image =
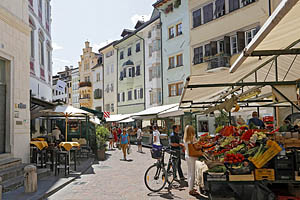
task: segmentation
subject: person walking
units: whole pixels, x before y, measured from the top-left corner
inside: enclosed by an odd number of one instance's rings
[[[125,161],[127,160],[126,158],[128,146],[129,146],[130,142],[129,136],[127,132],[126,131],[126,127],[125,129],[124,127],[123,132],[120,137],[121,147],[123,152],[123,156]]]
[[[185,128],[184,137],[185,155],[185,158],[187,162],[188,168],[188,180],[189,194],[194,196],[200,194],[194,189],[195,175],[195,166],[196,160],[199,158],[189,156],[189,144],[193,144],[196,143],[195,133],[195,129],[191,125],[187,125]]]
[[[113,131],[111,127],[110,129],[109,142],[109,149],[112,150],[113,149],[113,145],[114,139],[112,131]]]
[[[117,131],[115,127],[113,129],[113,139],[114,137],[113,145],[116,149],[118,147],[116,145],[118,140]]]
[[[179,130],[179,126],[175,125],[172,128],[173,130],[170,136],[170,142],[171,150],[172,150],[176,151],[176,155],[178,159],[177,164],[177,170],[181,181],[183,181],[185,178],[182,171],[181,164],[181,148],[184,148],[184,144],[180,143]],[[178,177],[174,177],[175,179]]]
[[[138,126],[137,135],[137,139],[138,151],[139,153],[143,153],[142,148],[142,139],[143,133],[140,126]]]

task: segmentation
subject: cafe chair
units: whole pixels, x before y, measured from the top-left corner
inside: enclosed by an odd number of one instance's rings
[[[35,146],[31,146],[31,155],[32,155],[31,159],[31,163],[34,163],[37,167],[42,167],[40,168],[46,167],[46,151],[45,149],[41,150],[40,150],[36,147]],[[40,166],[39,165],[40,162]]]
[[[69,157],[69,153],[66,151],[57,151],[56,154],[55,171],[55,176],[60,174],[59,173],[60,169],[64,169],[65,173],[65,176],[67,176],[67,174],[70,174],[70,168]]]

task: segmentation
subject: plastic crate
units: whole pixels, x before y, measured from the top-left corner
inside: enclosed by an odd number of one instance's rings
[[[273,169],[255,169],[255,180],[264,180],[275,181],[275,170]]]
[[[268,149],[260,156],[256,158],[249,158],[249,159],[256,167],[257,168],[261,168],[269,161],[274,157],[280,152],[282,151],[282,149],[277,143],[277,142],[270,140],[268,140],[267,143]]]
[[[276,180],[295,180],[295,172],[292,170],[276,170],[275,173]]]
[[[213,173],[205,172],[204,174],[203,172],[204,180],[205,181],[228,181],[228,174],[226,173]]]
[[[284,156],[280,155],[275,156],[274,159],[274,168],[277,170],[284,170],[288,169],[292,171],[294,171],[294,155],[293,153],[289,153]]]

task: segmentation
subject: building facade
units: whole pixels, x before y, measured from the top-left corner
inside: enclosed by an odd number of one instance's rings
[[[1,32],[0,37],[0,115],[0,160],[9,157],[21,158],[23,163],[28,163],[30,154],[30,103],[30,87],[29,82],[30,72],[30,68],[26,67],[30,61],[30,31],[28,9],[28,1],[9,0],[11,1],[1,1],[0,6],[0,28]]]
[[[29,23],[31,28],[30,41],[31,39],[30,60],[29,64],[30,66],[30,87],[32,96],[44,100],[48,101],[52,101],[52,79],[52,57],[51,34],[51,11],[50,0],[28,0],[29,19]]]
[[[268,18],[271,13],[277,6],[280,0],[273,1],[271,6],[268,1],[246,0],[248,1],[238,0],[213,0],[209,1],[203,0],[189,0],[190,32],[190,47],[191,54],[190,58],[192,74],[201,74],[215,72],[229,68],[243,50],[251,41],[260,28]]]
[[[79,62],[79,72],[80,76],[79,91],[80,97],[79,99],[80,107],[84,107],[91,108],[93,107],[93,94],[92,81],[93,83],[92,76],[92,67],[96,65],[98,61],[99,55],[99,54],[92,52],[92,47],[90,47],[90,44],[87,40],[85,43],[85,48],[83,48],[83,54],[81,55],[81,59]]]
[[[80,81],[79,68],[74,68],[72,71],[71,75],[72,81],[72,103],[71,105],[76,108],[80,108],[79,99],[79,83]]]
[[[146,109],[151,107],[158,106],[162,104],[162,83],[161,72],[162,68],[161,61],[162,57],[161,56],[161,33],[160,18],[157,18],[160,14],[155,10],[152,17],[156,17],[156,20],[155,20],[141,31],[145,40],[145,85],[146,97],[145,95],[146,101]]]
[[[103,91],[104,87],[103,82],[103,58],[101,54],[98,59],[98,63],[94,66],[92,68],[92,77],[93,95],[93,104],[92,109],[102,112],[104,107],[104,98]]]
[[[72,102],[72,76],[73,66],[67,67],[69,66],[65,66],[65,70],[57,73],[57,75],[53,76],[52,80],[53,80],[52,94],[53,98],[53,102],[62,102],[66,104],[71,104]],[[57,84],[58,80],[65,82],[65,86],[64,91],[58,90],[57,88]]]
[[[104,88],[103,94],[103,98],[104,104],[103,111],[109,112],[112,114],[116,114],[117,112],[117,80],[118,82],[117,73],[117,50],[116,50],[113,45],[117,42],[115,41],[111,43],[100,49],[99,48],[99,53],[103,55],[103,68],[104,72],[103,77],[103,90]]]
[[[125,114],[138,112],[146,109],[145,94],[145,40],[143,37],[143,33],[140,31],[147,26],[151,22],[141,22],[139,21],[135,27],[135,30],[124,29],[121,36],[124,37],[113,46],[117,49],[117,61],[118,65],[117,70],[118,75],[117,96],[117,101],[118,105],[117,108],[119,114]]]
[[[160,16],[162,25],[161,29],[162,33],[161,41],[162,39],[162,62],[163,68],[162,72],[163,86],[163,104],[169,104],[178,103],[180,100],[186,78],[190,75],[190,27],[188,9],[188,1],[174,0],[167,1],[163,0],[158,0],[153,6],[160,11]]]

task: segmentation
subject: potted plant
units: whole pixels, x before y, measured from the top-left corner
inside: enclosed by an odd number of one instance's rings
[[[96,131],[96,136],[97,150],[97,154],[98,160],[105,160],[106,157],[105,154],[106,149],[108,140],[109,140],[109,134],[110,134],[108,129],[103,126],[97,126]]]

